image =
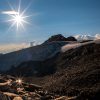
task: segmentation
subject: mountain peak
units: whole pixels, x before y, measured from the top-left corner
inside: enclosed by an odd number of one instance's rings
[[[49,38],[49,39],[44,42],[45,43],[47,43],[57,41],[78,41],[73,37],[72,36],[65,38],[67,37],[65,37],[61,34],[56,34],[58,35],[54,35]]]

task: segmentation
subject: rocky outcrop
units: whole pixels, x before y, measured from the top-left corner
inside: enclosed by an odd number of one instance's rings
[[[9,77],[9,79],[7,80],[5,78],[8,78],[6,75],[4,79],[4,75],[1,76],[1,80],[6,82],[5,82],[0,83],[0,100],[72,100],[72,98],[75,98],[76,97],[60,96],[60,95],[57,95],[52,93],[48,93],[49,92],[43,89],[43,87],[35,84],[26,83],[24,80],[16,81],[16,78],[12,79]],[[8,88],[8,90],[5,90],[5,88]],[[5,84],[5,83],[8,83],[8,84]],[[16,92],[13,92],[13,91],[16,91]],[[10,79],[11,81],[9,81]],[[8,83],[8,81],[10,82]],[[3,85],[1,85],[1,84],[3,84]],[[2,86],[2,89],[1,89]],[[10,90],[13,90],[13,91]],[[9,88],[8,87],[9,87]]]
[[[48,43],[58,41],[77,41],[74,37],[70,36],[71,37],[67,37],[67,38],[60,34],[56,35],[54,35],[49,38],[49,39],[44,42],[44,43]]]

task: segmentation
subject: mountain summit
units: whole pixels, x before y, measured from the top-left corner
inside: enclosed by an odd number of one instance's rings
[[[65,37],[61,34],[57,34],[59,35],[54,35],[49,38],[49,39],[44,42],[44,43],[48,43],[56,41],[78,41],[73,37],[72,36],[65,38],[67,37]]]

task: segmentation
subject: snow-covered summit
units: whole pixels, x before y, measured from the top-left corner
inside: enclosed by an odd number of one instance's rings
[[[100,34],[97,34],[93,36],[91,35],[76,35],[74,36],[77,40],[81,41],[79,40],[95,40],[100,39]]]

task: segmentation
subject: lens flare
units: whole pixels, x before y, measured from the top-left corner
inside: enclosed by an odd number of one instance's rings
[[[16,79],[16,83],[19,85],[22,85],[22,81],[23,83],[22,79]]]
[[[17,31],[19,27],[23,27],[24,29],[24,23],[29,23],[24,19],[27,17],[20,15],[22,14],[18,14],[11,16],[13,18],[11,20],[7,20],[12,22],[12,26],[16,25],[17,27]]]
[[[26,18],[31,16],[33,15],[26,16],[25,13],[29,6],[29,4],[21,13],[21,0],[19,1],[19,5],[18,8],[16,11],[9,2],[9,7],[10,5],[11,9],[10,11],[4,11],[1,13],[6,14],[11,17],[10,19],[5,22],[11,22],[12,23],[10,27],[8,28],[10,29],[15,26],[16,26],[17,30],[22,27],[24,29],[25,29],[24,26],[24,24],[30,24],[30,23],[26,21]]]

